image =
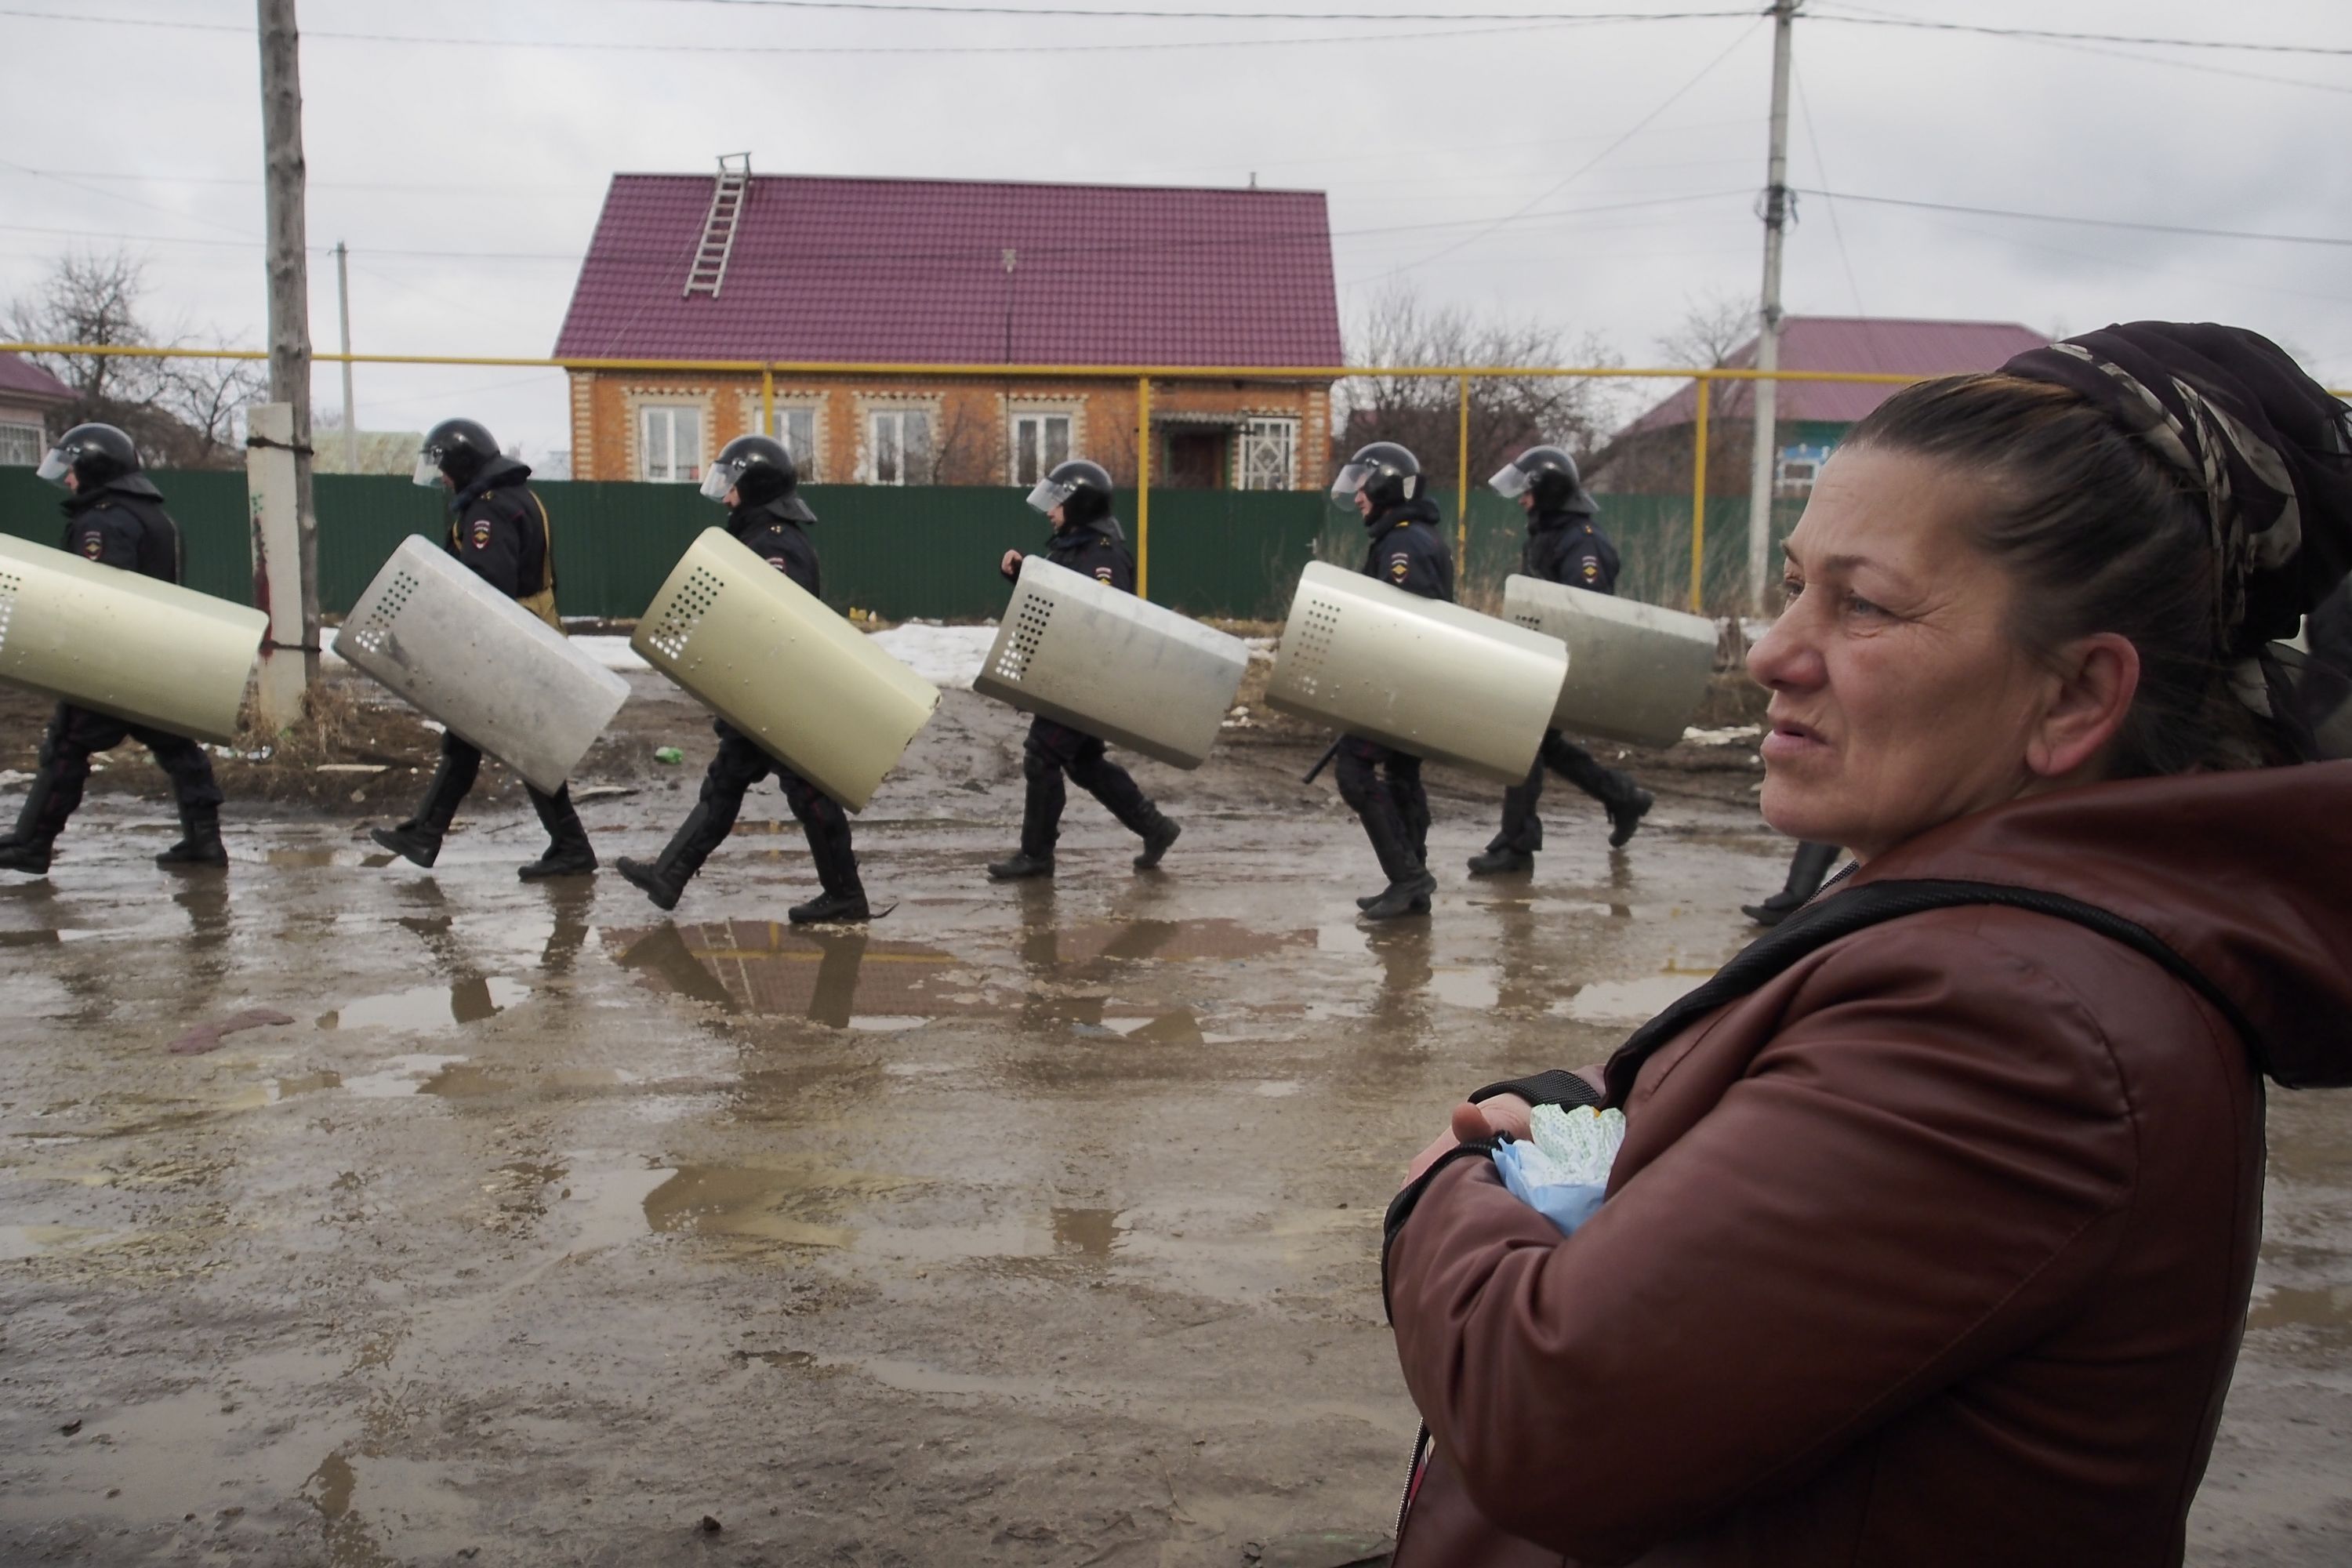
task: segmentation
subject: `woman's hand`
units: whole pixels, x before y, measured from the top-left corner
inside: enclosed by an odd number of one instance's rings
[[[1007,550],[1002,559],[1000,565],[1001,574],[1009,578],[1017,577],[1021,563],[1024,558],[1022,552],[1016,550]]]
[[[1446,1152],[1463,1142],[1505,1133],[1520,1140],[1531,1135],[1531,1103],[1517,1095],[1504,1093],[1475,1104],[1465,1102],[1454,1108],[1448,1131],[1432,1142],[1411,1162],[1403,1185],[1409,1185]]]

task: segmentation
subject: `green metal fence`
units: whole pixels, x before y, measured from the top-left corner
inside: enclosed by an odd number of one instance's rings
[[[995,565],[1006,548],[1039,549],[1048,530],[1013,487],[808,486],[827,600],[837,608],[862,607],[889,618],[980,619],[996,615],[1006,596]],[[1153,489],[1149,585],[1152,599],[1193,615],[1278,620],[1285,613],[1300,567],[1318,555],[1353,565],[1363,559],[1363,531],[1319,493]],[[638,616],[692,538],[724,514],[688,486],[549,480],[535,484],[555,522],[560,605],[567,616],[627,618]],[[403,536],[437,535],[444,523],[441,499],[399,477],[319,475],[320,605],[330,615],[345,613]],[[242,473],[184,471],[153,475],[184,532],[190,586],[242,603],[252,603],[249,512]],[[1601,497],[1601,522],[1626,560],[1624,593],[1680,606],[1688,592],[1689,498],[1615,495]],[[1517,563],[1525,521],[1515,505],[1482,490],[1472,497],[1464,596],[1493,595]],[[60,535],[59,492],[24,468],[0,468],[0,531],[54,544]],[[1745,501],[1709,501],[1706,602],[1728,605],[1738,588],[1744,558]],[[1785,502],[1775,526],[1784,534],[1801,503]],[[1121,516],[1133,517],[1133,494],[1121,493]]]

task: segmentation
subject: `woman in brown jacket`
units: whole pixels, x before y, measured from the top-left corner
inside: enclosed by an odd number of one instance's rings
[[[2263,1074],[2293,1086],[2352,1079],[2352,763],[2284,765],[2315,754],[2273,641],[2344,576],[2352,549],[2352,436],[2344,411],[2266,341],[2233,329],[2139,322],[2021,355],[2000,372],[1909,387],[1861,424],[1828,466],[1788,547],[1789,606],[1748,661],[1771,695],[1763,815],[1790,837],[1848,846],[1861,865],[1592,1071],[1542,1074],[1475,1094],[1391,1208],[1383,1280],[1404,1378],[1429,1430],[1400,1523],[1397,1568],[1591,1563],[2108,1568],[2178,1563],[2242,1329],[2262,1223]],[[1601,1208],[1569,1237],[1506,1190],[1486,1155],[1542,1101],[1622,1105],[1629,1125]]]

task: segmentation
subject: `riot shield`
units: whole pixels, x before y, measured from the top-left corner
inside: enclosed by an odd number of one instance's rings
[[[1036,555],[1024,558],[1018,584],[972,689],[984,695],[1184,769],[1197,768],[1208,756],[1248,666],[1248,647],[1238,639]]]
[[[627,681],[571,645],[566,637],[425,539],[411,535],[394,551],[354,605],[336,640],[336,653],[453,732],[511,768],[543,794],[559,790],[627,699]]]
[[[852,811],[861,810],[939,703],[940,692],[721,528],[710,528],[698,536],[669,575],[641,619],[631,646],[688,692],[804,779]]]
[[[1425,599],[1328,563],[1306,566],[1285,627],[1266,699],[1270,707],[1433,760],[1452,763],[1508,784],[1523,782],[1534,762],[1570,668],[1567,652],[1558,640],[1450,603]]]
[[[1715,623],[1706,618],[1516,574],[1505,581],[1504,618],[1559,639],[1568,647],[1570,673],[1561,690],[1551,725],[1573,733],[1663,748],[1679,740],[1703,699],[1713,672],[1718,636]]]
[[[198,740],[226,743],[235,738],[241,702],[268,624],[265,613],[50,547],[0,535],[0,680],[127,721]]]

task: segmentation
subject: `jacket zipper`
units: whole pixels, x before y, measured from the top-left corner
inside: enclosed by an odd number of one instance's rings
[[[1424,1421],[1419,1425],[1406,1479],[1401,1498],[1393,1536],[1392,1559],[1402,1551],[1404,1526],[1430,1440],[1430,1431]]]

